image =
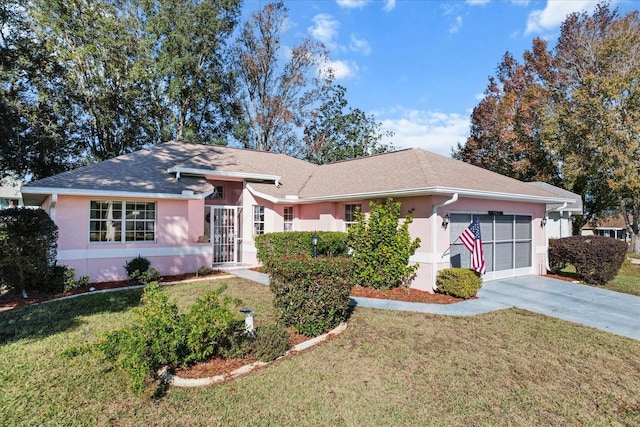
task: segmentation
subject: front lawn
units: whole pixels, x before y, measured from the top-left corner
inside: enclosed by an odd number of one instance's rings
[[[607,289],[630,294],[640,296],[640,264],[633,264],[628,261],[623,264],[623,265],[617,276],[610,284],[606,286]]]
[[[99,333],[125,325],[141,294],[140,290],[94,295],[0,312],[0,425],[23,426],[71,425],[124,426],[157,425],[185,426],[246,425],[555,425],[639,425],[640,414],[640,342],[579,325],[517,309],[503,310],[473,317],[458,317],[356,308],[344,333],[335,339],[297,355],[290,356],[245,377],[218,386],[195,389],[170,388],[158,396],[131,394],[124,374],[107,366],[91,353],[68,359],[59,356],[65,349],[95,340]],[[256,323],[274,320],[269,288],[243,279],[224,279],[165,287],[183,308],[194,302],[198,294],[217,288],[224,281],[228,286],[227,294],[243,298],[248,306],[256,309]]]

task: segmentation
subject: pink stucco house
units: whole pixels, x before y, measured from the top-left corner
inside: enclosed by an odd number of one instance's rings
[[[254,236],[261,233],[292,230],[305,231],[346,231],[358,206],[366,213],[370,200],[383,200],[390,197],[401,202],[403,212],[411,211],[414,219],[409,231],[423,242],[411,261],[421,265],[411,287],[431,291],[438,270],[451,266],[469,267],[470,255],[457,238],[475,216],[480,219],[487,273],[484,280],[545,273],[547,245],[543,220],[546,204],[574,202],[543,189],[458,161],[419,149],[409,149],[353,160],[318,166],[286,155],[215,146],[168,142],[153,147],[36,181],[21,187],[25,205],[36,205],[46,210],[59,227],[58,262],[76,269],[78,275],[89,275],[94,282],[125,279],[124,263],[138,255],[148,258],[154,268],[167,275],[195,271],[202,266],[235,265],[253,265],[257,263]]]

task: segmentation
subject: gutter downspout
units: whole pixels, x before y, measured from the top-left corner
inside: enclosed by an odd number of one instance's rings
[[[51,219],[55,224],[56,210],[56,206],[58,199],[58,195],[59,194],[56,193],[52,194],[51,202],[49,208],[49,215]]]
[[[455,203],[458,199],[458,193],[454,193],[451,198],[443,202],[434,204],[432,207],[431,226],[431,245],[433,257],[432,260],[432,289],[435,290],[437,289],[436,285],[437,271],[437,252],[438,254],[437,245],[437,227],[438,225],[436,220],[438,208]]]
[[[546,227],[545,225],[545,245],[547,249],[545,255],[545,266],[546,272],[550,272],[551,270],[549,263],[549,240]],[[561,212],[567,207],[568,203],[564,201],[563,205],[553,210],[556,211]],[[562,216],[561,214],[560,227],[560,236],[562,236]],[[549,212],[553,211],[552,210],[545,210],[545,220],[547,217]]]

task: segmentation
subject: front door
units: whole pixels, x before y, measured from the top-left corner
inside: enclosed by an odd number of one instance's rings
[[[210,225],[211,229],[210,234],[213,247],[213,260],[214,264],[225,263],[233,263],[237,262],[237,252],[238,248],[237,233],[237,206],[211,206],[211,220]]]

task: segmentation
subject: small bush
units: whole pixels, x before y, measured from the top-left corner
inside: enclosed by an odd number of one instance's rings
[[[131,260],[126,262],[124,268],[129,278],[136,280],[141,274],[146,273],[149,269],[151,264],[149,260],[139,255],[135,258]]]
[[[270,259],[303,256],[312,256],[313,252],[312,236],[315,232],[278,232],[274,233],[269,233],[256,236],[255,241],[257,252],[257,257],[260,262],[267,263]],[[329,232],[317,231],[318,238],[317,251],[319,256],[328,257],[333,257],[346,256],[348,252],[348,248],[346,243],[347,233],[341,232]]]
[[[289,332],[284,328],[275,324],[268,324],[256,328],[254,341],[253,344],[255,357],[261,361],[266,362],[274,360],[283,355],[288,349],[290,345],[289,340]]]
[[[58,232],[58,228],[45,211],[41,209],[14,208],[10,209],[0,210],[0,286],[3,285],[10,289],[27,289],[51,291],[51,275],[56,262]]]
[[[578,278],[590,284],[603,285],[614,279],[625,261],[628,247],[625,242],[612,238],[600,236],[572,236],[555,240],[549,250],[549,262],[550,266],[566,264],[570,264],[574,266]]]
[[[230,305],[240,301],[229,298],[219,298],[225,287],[220,288],[199,298],[186,314],[181,315],[176,304],[169,301],[169,295],[160,289],[156,282],[146,286],[142,299],[142,304],[134,310],[132,325],[107,334],[98,342],[97,347],[104,355],[118,367],[129,373],[132,390],[138,393],[144,391],[146,382],[163,366],[167,366],[171,369],[191,363],[199,362],[224,353],[226,347],[231,347],[241,340],[236,335],[244,334],[243,320],[235,319]]]
[[[470,269],[462,268],[448,268],[438,272],[436,283],[438,292],[455,297],[460,298],[467,299],[475,296],[482,285],[482,279],[477,273]]]
[[[207,276],[211,275],[215,273],[215,270],[205,266],[201,266],[196,272],[196,276]]]
[[[244,322],[236,318],[236,311],[229,307],[238,305],[242,302],[238,299],[228,297],[220,298],[221,293],[227,288],[223,285],[214,291],[210,292],[199,298],[182,319],[182,327],[185,336],[187,349],[183,362],[188,364],[203,361],[211,357],[221,356],[223,349],[232,347],[232,337],[242,334],[244,330]]]
[[[67,292],[88,285],[90,281],[90,276],[82,276],[77,279],[75,278],[76,274],[75,269],[62,265],[57,265],[53,267],[50,282],[51,285],[50,290],[53,292]]]
[[[350,258],[299,258],[295,259],[275,259],[270,261],[267,266],[271,274],[271,290],[274,295],[274,306],[278,313],[279,321],[286,326],[293,326],[298,332],[308,336],[316,336],[336,326],[347,319],[349,312],[349,297],[352,286],[353,264]]]

